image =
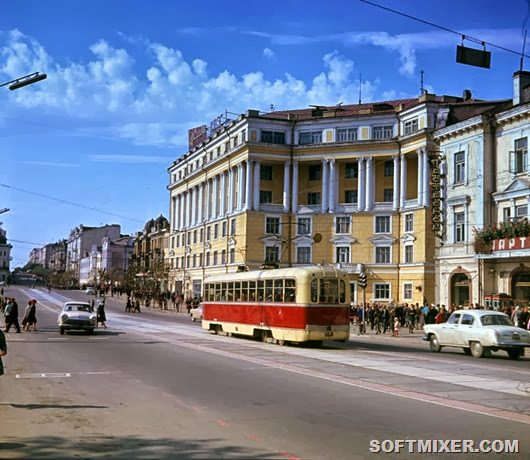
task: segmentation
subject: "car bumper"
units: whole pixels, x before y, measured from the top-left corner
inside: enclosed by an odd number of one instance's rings
[[[94,329],[96,327],[96,323],[92,321],[73,321],[61,322],[57,325],[65,329],[80,330]]]

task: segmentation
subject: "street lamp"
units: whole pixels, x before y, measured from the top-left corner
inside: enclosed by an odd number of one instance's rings
[[[0,88],[1,87],[9,85],[9,90],[15,90],[32,84],[43,80],[47,78],[47,74],[38,72],[33,73],[29,74],[7,82],[0,84]]]

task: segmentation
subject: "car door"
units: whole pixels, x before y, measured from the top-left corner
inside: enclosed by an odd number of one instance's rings
[[[453,313],[450,317],[446,323],[440,324],[441,337],[439,337],[440,344],[445,345],[457,345],[457,328],[460,321],[461,315],[460,313]]]
[[[469,345],[469,341],[472,340],[473,335],[473,331],[475,327],[475,319],[473,315],[467,313],[463,313],[460,323],[456,327],[456,339],[459,345],[465,347]]]

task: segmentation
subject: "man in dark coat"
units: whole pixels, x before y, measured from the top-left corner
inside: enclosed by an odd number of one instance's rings
[[[8,333],[12,325],[14,325],[18,334],[21,330],[18,319],[18,305],[15,298],[11,298],[6,307],[4,312],[5,316],[6,332]]]
[[[2,330],[0,330],[0,375],[4,374],[3,362],[1,357],[6,355],[7,353],[7,345],[6,341],[5,336]]]

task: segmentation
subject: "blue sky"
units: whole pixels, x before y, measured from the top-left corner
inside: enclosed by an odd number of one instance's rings
[[[306,107],[310,104],[356,103],[361,71],[363,101],[413,97],[419,95],[419,71],[424,70],[426,87],[437,94],[461,94],[466,87],[479,99],[511,98],[512,73],[520,66],[518,56],[491,48],[493,67],[489,70],[455,64],[455,49],[461,38],[354,0],[321,2],[294,0],[201,2],[153,1],[27,1],[4,4],[0,18],[0,82],[36,71],[47,72],[48,80],[16,91],[0,88],[0,206],[12,209],[0,217],[10,239],[29,243],[13,243],[13,267],[24,264],[32,247],[65,238],[74,226],[120,223],[124,233],[136,233],[150,217],[168,213],[167,166],[187,149],[187,128],[208,122],[226,109],[239,114],[250,108],[264,110]],[[521,50],[523,29],[528,25],[528,1],[469,0],[459,1],[377,0],[381,4],[512,49]],[[42,194],[100,209],[109,215],[34,195]]]

